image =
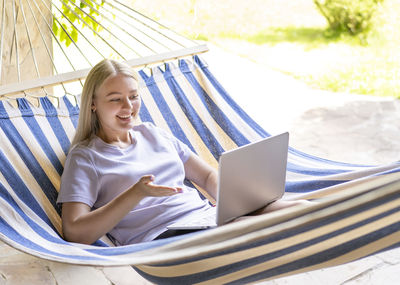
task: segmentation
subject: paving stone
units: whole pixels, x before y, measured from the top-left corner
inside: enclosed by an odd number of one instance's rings
[[[369,284],[373,285],[377,284],[388,285],[396,285],[400,283],[400,279],[399,275],[400,269],[400,264],[392,266],[388,265],[384,265],[373,269],[361,275],[355,277],[347,282],[343,283],[343,285]]]
[[[148,285],[152,284],[139,275],[131,266],[113,267],[97,267],[74,265],[59,263],[40,259],[16,250],[5,244],[0,242],[0,285],[4,284],[9,285],[31,284],[38,285],[51,285],[55,284],[60,285],[112,285]]]
[[[95,267],[72,265],[64,264],[53,262],[49,262],[43,261],[44,264],[46,264],[46,268],[52,273],[58,285],[78,285],[76,284],[85,285],[110,285],[112,284],[103,273],[102,271]]]
[[[3,243],[0,243],[0,280],[5,280],[7,285],[25,285],[29,284],[40,285],[51,285],[55,284],[60,285],[86,285],[94,284],[99,285],[111,285],[111,283],[105,276],[101,270],[90,266],[79,266],[59,263],[43,260],[16,250]]]
[[[0,265],[0,277],[6,282],[3,284],[12,285],[40,284],[52,285],[57,283],[48,267],[44,265],[37,261],[31,262],[6,265],[4,264]]]
[[[400,249],[394,250],[385,251],[376,255],[376,257],[381,259],[388,264],[395,265],[400,264]]]
[[[112,283],[112,284],[119,285],[149,285],[154,284],[146,280],[135,271],[132,267],[127,266],[123,267],[106,267],[102,268],[102,270],[104,274]]]

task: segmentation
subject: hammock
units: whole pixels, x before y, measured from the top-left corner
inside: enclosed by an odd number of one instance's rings
[[[9,52],[8,60],[15,61],[14,69],[7,70],[5,61],[1,61],[0,114],[0,239],[14,248],[41,258],[66,263],[99,266],[131,265],[145,278],[157,284],[239,284],[255,282],[349,262],[400,245],[400,163],[374,167],[340,163],[318,158],[289,148],[286,190],[288,199],[300,198],[318,199],[319,203],[308,207],[295,207],[214,229],[182,236],[127,246],[113,247],[105,238],[92,245],[84,245],[67,242],[61,238],[60,210],[55,202],[66,155],[76,127],[79,111],[77,94],[89,69],[98,59],[81,59],[79,63],[66,64],[71,70],[61,69],[52,54],[48,52],[49,63],[35,58],[35,47],[29,51],[35,66],[33,73],[24,70],[18,38],[25,37],[32,48],[34,31],[53,30],[51,25],[23,25],[30,14],[37,20],[48,9],[58,19],[52,23],[61,29],[63,19],[67,20],[73,10],[82,21],[90,16],[89,9],[98,11],[101,19],[91,16],[103,28],[87,34],[73,24],[71,29],[62,29],[70,40],[70,48],[65,48],[54,34],[50,33],[54,49],[59,49],[60,58],[74,48],[73,59],[82,49],[93,55],[104,48],[96,48],[100,42],[119,53],[113,56],[136,67],[141,66],[139,88],[142,100],[140,120],[149,121],[175,135],[211,165],[217,168],[218,158],[222,152],[270,135],[253,121],[231,98],[210,72],[206,63],[197,55],[192,58],[187,56],[207,51],[206,46],[184,39],[117,1],[80,1],[81,6],[70,0],[54,1],[51,9],[45,0],[6,1],[2,0],[0,60]],[[118,30],[118,36],[125,42],[145,43],[136,55],[120,42],[118,46],[110,45],[119,42],[111,39],[120,19],[130,29]],[[8,38],[5,18],[10,20],[15,32],[10,45],[4,44]],[[52,74],[41,73],[40,65],[50,64]],[[76,6],[69,14],[62,11],[65,3]],[[12,7],[12,18],[5,17],[5,7]],[[79,32],[80,40],[75,42],[74,29]],[[24,35],[17,29],[18,23],[24,26]],[[43,40],[41,50],[47,50],[45,36]],[[133,29],[139,25],[144,34]],[[17,75],[10,79],[11,70]],[[28,74],[33,78],[24,78]]]
[[[61,227],[59,209],[55,203],[64,161],[77,121],[79,109],[63,96],[59,106],[55,107],[47,97],[40,98],[40,106],[36,107],[23,98],[17,99],[18,108],[13,107],[7,100],[0,101],[1,170],[0,185],[1,200],[0,237],[2,241],[20,250],[39,257],[60,262],[101,266],[131,265],[148,280],[158,284],[190,284],[197,283],[212,284],[233,283],[240,284],[292,274],[351,261],[399,245],[400,237],[400,164],[375,167],[352,165],[324,160],[290,149],[289,153],[286,192],[321,201],[316,206],[288,209],[249,220],[194,234],[121,247],[110,247],[101,241],[89,246],[66,242],[60,237]],[[143,104],[140,115],[141,121],[150,121],[172,133],[186,143],[197,153],[216,168],[219,155],[224,151],[268,136],[229,96],[212,75],[207,66],[198,56],[191,60],[187,59],[165,65],[165,70],[154,68],[152,77],[140,70],[140,88]]]

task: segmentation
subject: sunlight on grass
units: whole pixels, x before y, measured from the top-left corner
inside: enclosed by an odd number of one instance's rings
[[[399,50],[400,42],[399,36],[400,26],[400,21],[398,17],[400,13],[400,4],[395,1],[387,0],[376,19],[376,28],[366,39],[344,35],[328,35],[324,28],[290,26],[284,27],[272,27],[255,35],[222,37],[213,40],[220,46],[246,57],[297,78],[316,88],[327,90],[371,95],[400,97],[400,54]]]
[[[231,0],[227,1],[195,0],[180,1],[178,6],[174,0],[133,1],[133,6],[177,31],[195,39],[209,41],[227,50],[279,71],[286,73],[314,87],[327,90],[371,95],[400,97],[400,51],[400,0],[385,0],[376,15],[374,30],[365,38],[334,34],[328,34],[326,21],[318,12],[311,0],[253,0],[247,1]]]
[[[357,44],[360,42],[359,39],[337,33],[338,34],[329,34],[325,27],[308,27],[288,26],[286,27],[270,27],[265,30],[253,35],[242,35],[221,33],[218,38],[228,38],[242,40],[259,45],[268,44],[266,45],[272,46],[281,43],[288,43],[303,44],[306,49],[317,48],[322,45],[342,41],[352,42]]]

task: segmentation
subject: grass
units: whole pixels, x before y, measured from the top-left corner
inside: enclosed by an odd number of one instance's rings
[[[175,30],[192,38],[209,41],[232,52],[290,75],[314,87],[326,90],[383,96],[400,97],[400,54],[399,50],[400,42],[400,0],[385,0],[375,16],[374,30],[365,38],[359,38],[346,35],[328,34],[325,20],[318,12],[311,0],[251,0],[247,1],[235,0],[218,1],[208,0],[155,0],[149,1],[138,0],[132,1],[135,8],[156,19]]]

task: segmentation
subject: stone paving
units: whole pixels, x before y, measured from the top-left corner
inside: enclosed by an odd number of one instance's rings
[[[0,285],[92,285],[139,285],[152,284],[145,280],[140,276],[130,266],[120,267],[109,267],[105,268],[85,266],[71,265],[54,262],[41,259],[22,253],[0,242]]]
[[[272,134],[289,130],[291,146],[307,153],[338,161],[365,164],[381,164],[400,160],[400,102],[394,99],[326,92],[312,89],[304,84],[284,75],[224,51],[217,47],[210,45],[210,51],[203,56],[209,64],[211,70],[231,95],[255,121]],[[105,268],[68,265],[42,260],[15,250],[0,242],[0,285],[41,284],[74,284],[114,284],[118,285],[131,284],[151,284],[139,276],[130,266]],[[399,284],[400,260],[400,249],[394,249],[347,264],[259,283],[264,285],[303,284],[311,285],[324,284]]]
[[[234,55],[215,46],[210,46],[210,51],[203,56],[208,63],[211,71],[235,100],[259,125],[272,134],[289,131],[291,146],[307,153],[332,160],[362,164],[382,164],[400,160],[400,101],[389,97],[383,98],[363,95],[340,93],[335,93],[313,89],[299,81],[251,61]]]

